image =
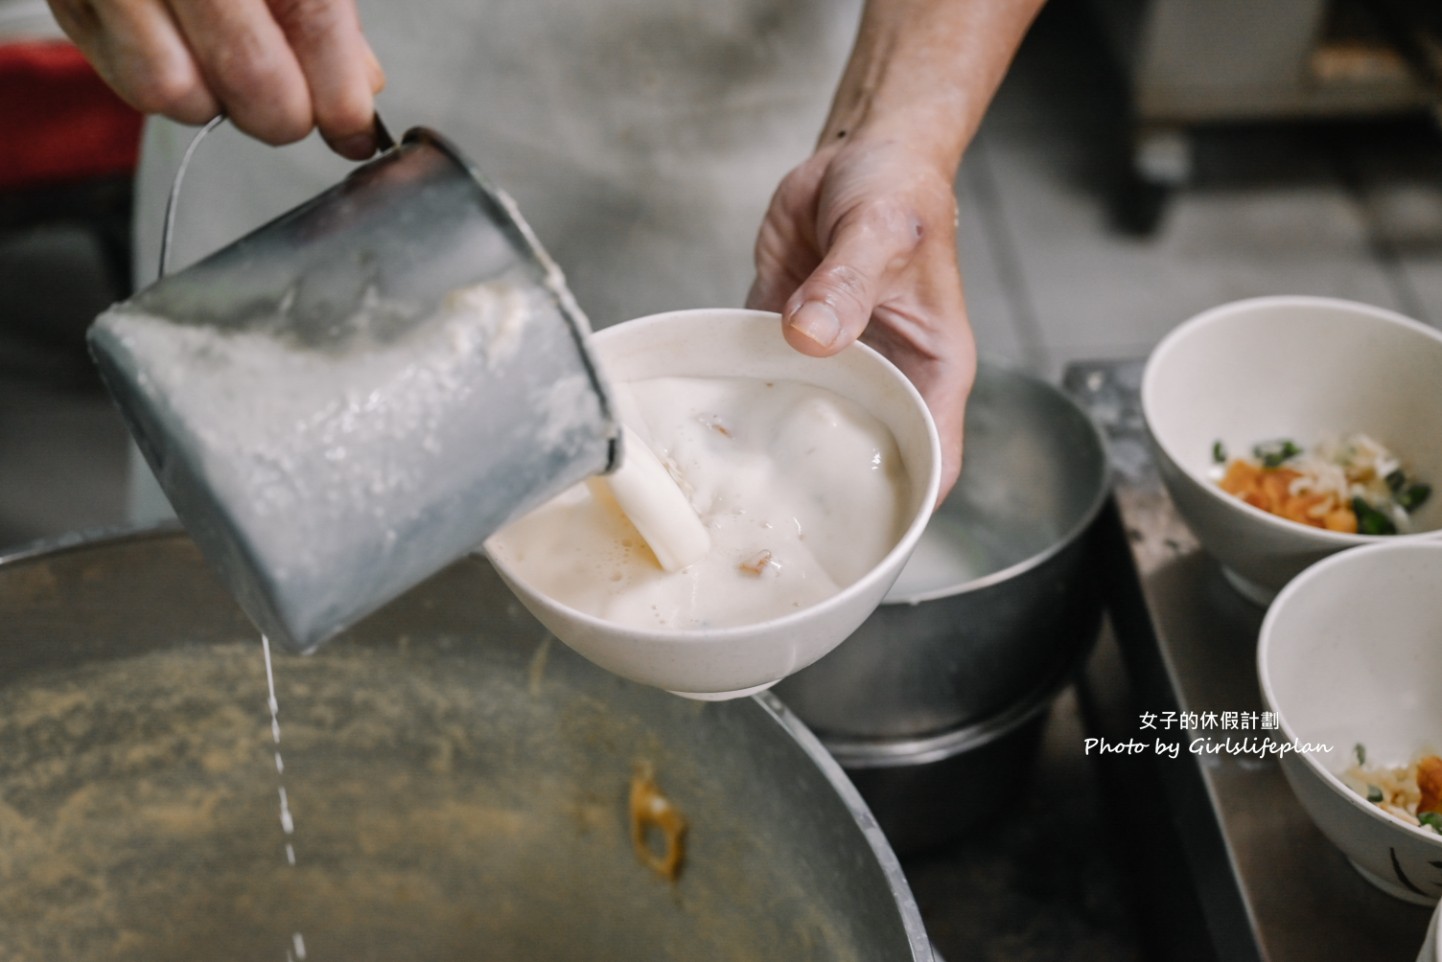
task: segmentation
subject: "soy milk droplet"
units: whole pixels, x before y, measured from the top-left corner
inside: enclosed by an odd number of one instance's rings
[[[279,720],[279,709],[268,637],[261,635],[268,692],[268,706],[271,718],[271,731],[275,747],[274,758],[278,779],[284,774],[284,762],[280,751],[281,731]],[[296,852],[291,839],[295,831],[294,819],[290,809],[287,790],[283,782],[277,786],[280,824],[286,838],[284,853],[287,865],[292,867],[296,866]],[[292,943],[286,954],[287,959],[293,962],[307,958],[302,934],[296,931],[292,936]]]

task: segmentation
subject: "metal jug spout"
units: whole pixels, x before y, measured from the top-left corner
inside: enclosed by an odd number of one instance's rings
[[[89,332],[90,347],[106,385],[183,524],[258,628],[280,647],[306,653],[459,557],[507,522],[586,477],[609,470],[619,458],[619,432],[610,393],[588,347],[589,323],[513,204],[440,135],[420,128],[333,188],[181,272],[171,274],[101,315]]]

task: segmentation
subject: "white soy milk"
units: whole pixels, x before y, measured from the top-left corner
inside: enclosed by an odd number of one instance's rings
[[[786,615],[831,597],[869,571],[897,544],[905,529],[909,482],[897,447],[887,428],[855,403],[809,384],[741,378],[673,377],[626,384],[628,426],[647,443],[684,494],[709,535],[710,550],[685,568],[667,572],[603,485],[577,486],[496,534],[486,547],[540,592],[590,615],[639,628],[711,628],[743,625]]]
[[[917,543],[913,553],[886,598],[887,602],[903,602],[916,598],[955,590],[998,569],[997,565],[983,546],[974,541],[967,525],[960,519],[936,512],[931,518]]]

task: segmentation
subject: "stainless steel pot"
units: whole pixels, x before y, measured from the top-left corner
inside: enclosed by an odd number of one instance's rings
[[[915,852],[956,839],[1021,798],[1035,770],[1052,705],[1074,673],[1075,665],[1067,665],[1003,710],[981,720],[927,736],[889,739],[829,738],[822,743],[848,774],[896,850],[903,853]],[[1088,645],[1074,656],[1078,662],[1091,650]]]
[[[470,558],[437,575],[314,657],[279,656],[274,663],[280,742],[273,741],[264,662],[258,636],[181,534],[151,532],[4,559],[0,572],[0,958],[140,960],[316,959],[705,960],[931,960],[920,917],[890,848],[841,771],[793,716],[769,697],[711,704],[686,701],[604,674],[554,642],[513,600],[484,561]],[[688,824],[680,879],[668,882],[644,864],[628,835],[627,797],[639,764]],[[282,786],[294,834],[280,824]]]
[[[967,409],[965,463],[960,482],[934,516],[906,571],[881,606],[841,647],[777,685],[774,690],[827,744],[836,739],[926,737],[990,718],[1011,707],[1049,679],[1096,635],[1101,603],[1086,570],[1085,534],[1108,496],[1109,471],[1102,435],[1087,415],[1060,390],[1039,378],[983,363]],[[916,569],[935,560],[945,554],[950,575],[920,576]]]

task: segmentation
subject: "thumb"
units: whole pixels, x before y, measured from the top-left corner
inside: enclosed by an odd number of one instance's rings
[[[891,239],[861,225],[840,228],[833,243],[818,266],[790,297],[782,313],[785,337],[793,348],[811,356],[828,356],[842,350],[862,334],[880,297],[883,279],[890,265],[905,256]]]

